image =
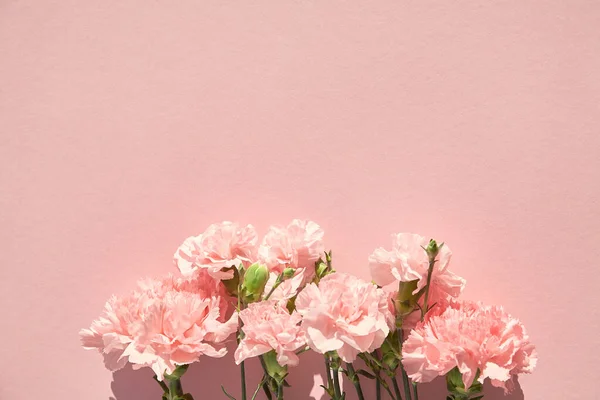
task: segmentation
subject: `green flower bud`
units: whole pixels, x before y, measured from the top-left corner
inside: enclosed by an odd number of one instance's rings
[[[439,249],[443,246],[443,242],[442,244],[438,246],[437,242],[433,239],[431,239],[428,245],[425,249],[428,255],[430,260],[435,259],[439,253]]]
[[[242,293],[245,299],[249,302],[259,300],[262,295],[269,276],[269,272],[266,266],[256,263],[249,266],[245,273],[242,288]]]
[[[391,371],[395,371],[399,364],[400,360],[398,356],[400,353],[400,348],[399,350],[397,331],[391,331],[387,338],[383,343],[381,347],[382,359],[383,363],[387,365],[387,366]]]
[[[284,279],[288,279],[294,276],[295,270],[292,268],[285,268],[283,272],[283,277]]]
[[[420,297],[418,293],[413,295],[413,293],[417,288],[418,280],[415,280],[407,282],[399,282],[399,289],[396,297],[394,300],[395,309],[398,316],[403,317],[413,312],[417,304],[418,298]]]
[[[262,355],[266,368],[268,375],[277,381],[280,385],[288,374],[287,366],[282,366],[278,364],[277,360],[277,356],[276,351],[272,350]]]
[[[316,273],[317,277],[321,278],[326,274],[328,267],[325,263],[321,262],[317,265],[316,269]]]

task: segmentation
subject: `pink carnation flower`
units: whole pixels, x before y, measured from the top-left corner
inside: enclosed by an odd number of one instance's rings
[[[273,300],[252,303],[245,309],[240,312],[240,318],[243,323],[242,329],[245,335],[239,344],[235,352],[235,363],[239,364],[247,358],[259,356],[273,350],[277,353],[277,362],[282,366],[288,365],[295,366],[299,364],[299,359],[295,352],[305,345],[306,341],[303,333],[300,329],[301,316],[295,312],[290,314],[283,303]]]
[[[302,316],[302,328],[306,333],[308,345],[317,352],[324,353],[335,350],[344,362],[353,362],[359,353],[373,351],[381,346],[390,330],[390,324],[393,320],[388,308],[388,301],[386,293],[374,285],[353,276],[341,273],[335,273],[326,276],[320,281],[318,286],[313,283],[309,284],[299,293],[295,303],[296,309]]]
[[[374,251],[369,258],[369,263],[372,279],[378,286],[385,286],[402,281],[406,282],[418,280],[417,289],[413,292],[416,293],[426,286],[429,263],[428,256],[423,247],[427,247],[429,241],[420,235],[407,233],[393,234],[393,246],[391,252],[380,247]],[[440,250],[433,270],[429,295],[430,305],[450,297],[457,298],[464,288],[466,281],[452,272],[448,268],[452,253],[447,245],[443,245]]]
[[[102,316],[91,324],[91,328],[79,331],[83,346],[88,349],[96,349],[103,354],[107,368],[113,371],[120,369],[129,361],[135,369],[145,366],[150,366],[162,381],[165,373],[171,374],[177,366],[194,362],[202,354],[214,357],[223,357],[227,351],[220,344],[236,331],[238,325],[236,312],[227,319],[228,305],[221,285],[205,273],[199,273],[193,280],[176,279],[171,276],[161,280],[141,280],[138,289],[125,297],[113,297],[107,302]]]
[[[306,279],[311,279],[314,274],[315,263],[324,251],[323,239],[324,233],[321,227],[314,222],[295,219],[286,227],[276,226],[270,227],[259,248],[258,253],[260,261],[268,267],[271,272],[280,273],[286,268],[298,269],[302,268],[306,270]]]
[[[461,371],[465,388],[470,388],[479,369],[481,374],[477,381],[482,382],[488,377],[494,386],[503,387],[507,392],[513,388],[512,377],[520,373],[531,373],[537,363],[537,353],[534,346],[530,342],[524,326],[498,306],[485,306],[481,303],[469,302],[451,302],[445,309],[429,314],[424,323],[420,323],[411,333],[403,345],[403,363],[409,377],[416,382],[428,382],[439,376],[445,375],[456,366]]]
[[[234,271],[223,271],[223,269],[242,264],[247,267],[256,260],[257,240],[257,233],[252,225],[241,226],[237,223],[225,221],[221,223],[210,225],[205,232],[197,236],[188,237],[177,250],[174,256],[174,262],[184,276],[191,276],[199,269],[206,269],[215,279],[231,279]]]

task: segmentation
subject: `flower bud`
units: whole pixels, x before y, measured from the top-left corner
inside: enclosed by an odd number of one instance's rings
[[[276,351],[272,350],[262,355],[268,375],[274,379],[281,384],[284,380],[287,375],[288,375],[287,366],[281,366],[277,361],[277,356]]]
[[[261,297],[268,279],[269,277],[269,272],[266,266],[256,263],[249,266],[245,273],[242,288],[242,293],[245,299],[249,302],[256,301]]]
[[[284,279],[288,279],[294,276],[295,270],[292,268],[285,268],[283,272],[283,277]]]
[[[316,269],[316,273],[317,277],[321,278],[326,274],[328,267],[325,263],[321,262],[317,265]]]
[[[430,260],[435,259],[439,253],[439,249],[443,246],[443,242],[442,244],[438,246],[437,242],[433,239],[431,239],[428,245],[425,249],[428,255]]]
[[[394,304],[397,316],[399,317],[403,317],[411,313],[416,307],[419,296],[419,294],[412,294],[417,288],[418,280],[414,280],[412,281],[404,282],[400,282],[398,292],[394,300]]]

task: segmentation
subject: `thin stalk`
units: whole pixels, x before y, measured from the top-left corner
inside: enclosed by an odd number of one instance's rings
[[[265,376],[265,381],[262,386],[266,396],[268,400],[272,400],[272,397],[271,392],[268,385],[269,377],[266,365],[262,355],[259,357]]]
[[[419,400],[418,391],[417,383],[415,382],[413,382],[413,386],[414,394],[413,399],[415,400]]]
[[[243,360],[240,364],[241,389],[241,400],[247,400],[246,385],[245,367],[245,363]],[[238,290],[237,303],[238,301],[237,310],[239,312],[242,310],[243,306],[242,300],[240,295],[241,291],[241,287],[242,277],[240,277],[240,283],[238,286]],[[242,330],[243,324],[240,320],[240,325],[238,329],[237,343],[239,344],[243,338],[244,334]]]
[[[408,379],[408,377],[401,360],[400,359],[399,365],[401,370],[401,374],[403,382],[405,397],[406,400],[411,400],[412,396],[411,397],[410,383]],[[401,326],[397,330],[400,353],[402,351],[403,341],[403,330]]]
[[[333,384],[331,370],[331,364],[328,356],[326,355],[324,356],[325,358],[326,373],[327,379],[327,387],[330,388],[331,388]]]
[[[163,389],[164,393],[168,393],[169,389],[167,385],[162,381],[158,380],[157,375],[154,375],[153,379],[157,382],[162,389]]]
[[[389,395],[392,400],[403,400],[400,398],[396,399],[396,398],[389,387],[389,386],[383,377],[384,376],[381,376],[377,379]]]
[[[375,386],[376,392],[376,400],[381,400],[381,383],[380,381],[381,377],[379,369],[376,373],[376,383],[375,381],[376,388]]]
[[[333,371],[334,390],[336,395],[336,400],[341,400],[341,391],[339,379],[339,372],[337,369]]]
[[[392,376],[392,381],[395,394],[397,400],[402,400],[402,398],[397,380],[395,376]]]
[[[255,400],[260,390],[266,382],[268,377],[265,375],[261,381],[258,385],[252,396],[251,400]]]
[[[277,277],[276,281],[271,289],[264,299],[264,301],[268,300],[269,298],[277,288],[283,281],[283,273],[282,273]]]
[[[283,383],[278,383],[277,400],[282,400],[284,399],[283,394]]]
[[[364,394],[363,394],[359,378],[354,369],[352,363],[347,363],[346,365],[347,367],[348,375],[352,382],[355,387],[358,397],[359,400],[364,400]]]
[[[421,315],[421,320],[423,320],[425,314],[428,310],[428,306],[429,292],[433,269],[436,261],[435,256],[433,257],[429,256],[429,265],[428,269],[427,282],[425,291],[423,307]]]
[[[242,400],[246,400],[247,396],[246,390],[246,386],[245,367],[245,363],[243,360],[240,364],[241,384],[241,396]]]
[[[410,389],[411,385],[408,378],[403,366],[401,368],[401,372],[402,376],[404,389],[405,393],[405,398],[408,400],[412,398]]]

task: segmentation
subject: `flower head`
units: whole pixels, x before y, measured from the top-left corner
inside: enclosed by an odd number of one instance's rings
[[[233,271],[227,269],[233,266],[237,267],[241,264],[248,266],[256,259],[257,233],[252,225],[241,226],[237,223],[225,221],[221,223],[210,225],[205,232],[197,236],[188,237],[177,250],[174,256],[174,262],[184,276],[191,276],[199,269],[206,269],[215,279],[232,279]]]
[[[122,368],[128,361],[135,368],[150,366],[159,378],[163,379],[164,373],[171,374],[177,366],[194,362],[201,354],[219,358],[226,354],[226,349],[220,345],[237,329],[237,314],[233,313],[228,319],[229,309],[222,287],[203,271],[191,280],[177,279],[170,276],[161,280],[144,280],[139,282],[138,288],[125,297],[113,297],[107,302],[102,316],[91,324],[91,328],[79,331],[84,348],[99,350],[104,355],[106,367],[113,371]]]
[[[407,233],[400,233],[392,236],[393,240],[392,251],[379,248],[374,251],[369,258],[369,263],[372,279],[378,286],[386,286],[393,283],[402,282],[418,281],[414,293],[418,292],[426,286],[429,264],[429,257],[424,249],[431,243],[420,235]],[[439,247],[437,259],[433,269],[429,294],[430,304],[450,297],[455,298],[461,293],[465,285],[465,280],[451,272],[448,268],[452,253],[447,245]]]
[[[306,344],[304,334],[299,327],[301,316],[295,312],[290,314],[283,303],[276,300],[268,300],[260,302],[252,303],[245,309],[240,312],[240,318],[243,323],[244,336],[235,352],[235,361],[237,365],[247,358],[259,356],[273,350],[277,355],[277,362],[282,366],[290,365],[295,366],[300,362],[295,352]]]
[[[260,261],[269,267],[270,271],[277,273],[282,273],[286,268],[299,269],[306,269],[306,278],[311,280],[314,273],[314,265],[324,251],[323,238],[324,233],[321,227],[314,222],[295,219],[287,227],[277,226],[271,226],[264,238],[259,248],[258,253]]]
[[[481,303],[467,302],[451,302],[445,308],[429,314],[424,322],[419,324],[410,334],[403,346],[403,364],[410,378],[417,382],[429,382],[438,376],[445,375],[455,367],[460,371],[465,388],[470,388],[479,370],[480,374],[478,381],[482,383],[485,378],[490,378],[492,384],[510,390],[512,386],[512,377],[520,373],[531,373],[537,363],[537,354],[534,346],[530,342],[524,326],[498,306],[485,306]]]
[[[390,330],[390,324],[392,320],[388,307],[388,301],[386,293],[374,285],[353,276],[341,273],[333,273],[321,279],[318,286],[313,283],[309,284],[299,293],[295,303],[296,309],[302,316],[302,328],[306,333],[308,345],[320,354],[335,350],[343,361],[348,362],[353,362],[359,353],[367,351],[371,352],[380,347]]]

